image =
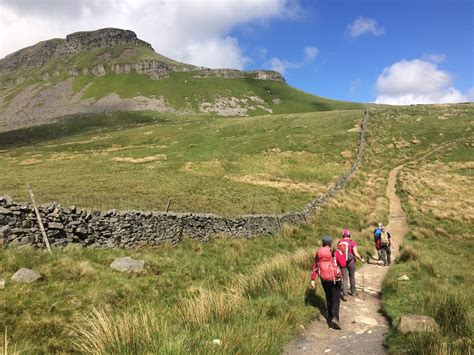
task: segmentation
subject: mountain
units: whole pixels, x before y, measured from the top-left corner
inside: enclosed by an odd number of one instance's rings
[[[156,53],[150,44],[138,38],[133,31],[112,28],[105,28],[94,31],[73,33],[62,39],[53,39],[41,42],[13,53],[0,60],[0,131],[48,121],[56,117],[74,114],[109,111],[152,111],[194,114],[212,114],[226,116],[239,116],[280,113],[319,111],[343,108],[360,108],[359,104],[330,100],[304,93],[287,85],[279,72],[265,70],[245,71],[226,69],[211,69],[178,62]]]

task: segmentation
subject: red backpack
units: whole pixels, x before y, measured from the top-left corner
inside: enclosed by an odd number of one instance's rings
[[[320,278],[324,281],[331,281],[335,282],[337,280],[341,278],[341,272],[339,267],[337,264],[335,256],[334,256],[330,247],[327,246],[319,248],[315,255],[316,261],[317,272]]]
[[[354,247],[353,242],[351,239],[341,239],[338,243],[338,248],[344,255],[347,263],[352,262],[350,261],[354,260],[353,247]]]

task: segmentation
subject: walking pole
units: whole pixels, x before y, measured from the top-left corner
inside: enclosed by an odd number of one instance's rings
[[[365,278],[364,265],[362,268],[362,296],[364,302],[365,300]]]

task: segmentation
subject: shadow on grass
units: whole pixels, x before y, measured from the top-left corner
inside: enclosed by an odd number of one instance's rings
[[[319,309],[320,312],[323,317],[327,320],[328,318],[328,314],[325,299],[316,293],[314,289],[307,288],[306,292],[305,293],[304,301],[306,306],[312,306]]]

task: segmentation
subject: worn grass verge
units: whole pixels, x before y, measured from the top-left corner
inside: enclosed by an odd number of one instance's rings
[[[463,152],[464,143],[447,151],[450,160],[446,161],[446,152],[440,152],[428,160],[406,168],[401,174],[399,188],[403,204],[407,212],[409,225],[411,229],[399,258],[399,263],[392,267],[383,287],[384,310],[389,316],[395,328],[402,314],[424,314],[432,316],[440,327],[440,332],[432,334],[412,334],[405,336],[395,331],[391,332],[387,339],[387,344],[391,353],[428,354],[467,354],[472,352],[474,310],[472,306],[474,302],[473,274],[467,264],[474,250],[474,240],[473,236],[474,215],[472,211],[473,182],[471,177],[459,173],[459,166],[470,166]],[[396,280],[402,274],[408,275],[411,280],[404,283]]]

